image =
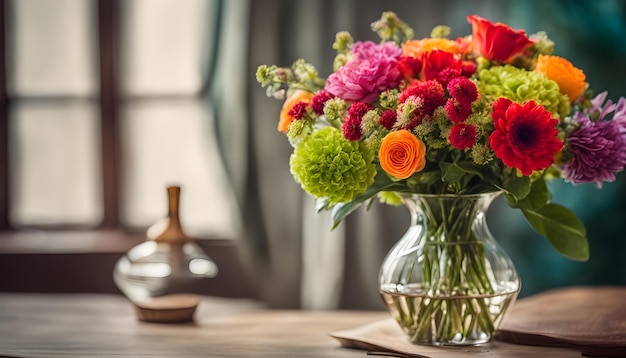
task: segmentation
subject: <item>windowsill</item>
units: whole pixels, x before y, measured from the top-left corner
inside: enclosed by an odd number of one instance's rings
[[[131,234],[120,231],[42,231],[28,230],[30,231],[0,232],[0,254],[54,254],[105,253],[123,253],[139,243],[144,239],[143,234]]]
[[[0,271],[10,274],[0,276],[0,292],[77,292],[100,293],[119,293],[112,279],[113,268],[117,260],[131,248],[145,240],[145,233],[127,233],[119,230],[99,231],[54,231],[31,230],[27,231],[10,231],[0,232]],[[239,240],[217,238],[195,240],[198,244],[215,262],[220,270],[217,277],[209,280],[197,287],[198,293],[226,297],[257,297],[250,284],[239,254]]]
[[[134,246],[145,240],[145,233],[133,233],[116,230],[51,231],[37,230],[26,230],[24,231],[10,231],[0,232],[0,254],[55,254],[106,253],[124,253]],[[196,241],[201,247],[228,246],[234,246],[237,240],[217,238],[215,239],[200,239]]]

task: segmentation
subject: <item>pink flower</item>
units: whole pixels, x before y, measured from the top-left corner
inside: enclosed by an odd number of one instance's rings
[[[355,42],[352,48],[352,54],[354,55],[354,59],[359,60],[371,60],[377,58],[383,59],[386,58],[391,58],[398,59],[402,54],[402,49],[400,48],[392,42],[386,42],[383,44],[377,44],[371,41],[366,41],[364,42]]]
[[[377,99],[381,92],[398,86],[403,77],[399,69],[398,60],[402,51],[394,44],[389,42],[382,45],[378,45],[372,42],[356,42],[353,47],[354,58],[328,77],[325,88],[328,93],[348,101],[371,102]]]

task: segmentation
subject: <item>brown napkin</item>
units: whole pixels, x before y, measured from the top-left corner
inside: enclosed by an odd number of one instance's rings
[[[424,357],[455,356],[459,354],[472,354],[491,357],[516,357],[532,355],[545,355],[546,351],[536,346],[563,347],[574,348],[587,356],[618,357],[626,357],[626,287],[579,287],[549,291],[522,299],[515,303],[496,335],[496,340],[478,347],[435,347],[412,344],[393,319],[389,318],[352,329],[334,332],[329,334],[339,341],[342,346],[390,353],[398,357]],[[550,351],[550,356],[559,357],[573,356],[569,350],[555,349]]]
[[[618,357],[626,357],[626,287],[573,287],[553,290],[519,300],[512,308],[497,333],[496,338],[505,341],[520,344],[575,348],[583,352],[587,356]]]

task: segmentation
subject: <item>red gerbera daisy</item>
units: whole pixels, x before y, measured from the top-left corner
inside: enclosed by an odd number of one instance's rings
[[[551,113],[545,110],[543,106],[537,104],[533,101],[529,101],[522,105],[504,98],[500,98],[494,102],[492,115],[495,129],[489,138],[489,142],[496,155],[506,166],[519,169],[523,175],[528,176],[535,170],[542,170],[553,164],[555,154],[560,151],[563,145],[562,141],[558,139],[556,125],[559,121],[551,117]]]

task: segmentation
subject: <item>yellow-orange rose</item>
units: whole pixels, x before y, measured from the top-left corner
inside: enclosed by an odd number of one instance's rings
[[[416,172],[418,172],[425,168],[426,161],[425,156],[426,152],[426,148],[425,144],[408,130],[398,130],[387,134],[383,140],[378,154],[381,167],[387,173],[395,178],[406,179]]]
[[[586,86],[585,75],[581,70],[573,66],[571,62],[566,59],[556,56],[539,55],[535,70],[544,74],[550,79],[557,83],[562,93],[566,94],[572,102],[582,94]]]
[[[460,53],[459,44],[455,41],[449,39],[443,38],[427,38],[420,40],[414,40],[406,41],[402,46],[404,56],[418,57],[422,54],[437,49],[456,54]]]
[[[283,105],[280,113],[280,117],[278,125],[278,131],[283,132],[287,132],[289,126],[294,120],[293,116],[288,115],[290,111],[294,105],[300,102],[310,103],[310,102],[314,95],[310,92],[302,90],[297,90],[290,96],[286,99]]]

